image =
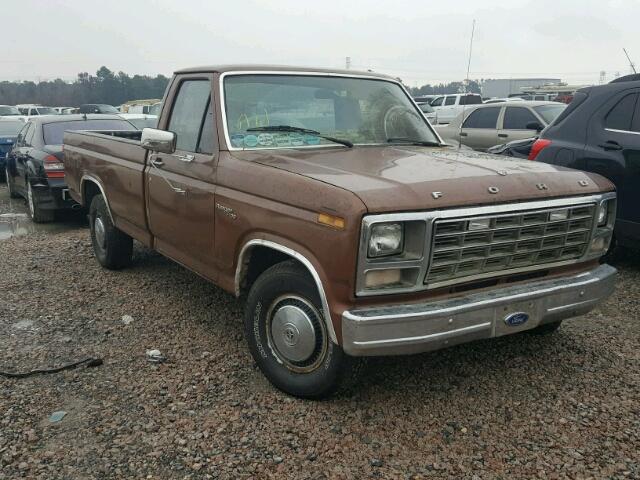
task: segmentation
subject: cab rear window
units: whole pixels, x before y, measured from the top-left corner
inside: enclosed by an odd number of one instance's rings
[[[136,130],[136,127],[127,121],[114,119],[97,119],[95,120],[83,120],[51,123],[43,125],[43,136],[44,144],[49,145],[61,145],[63,142],[64,131],[92,130],[110,130],[131,131]]]

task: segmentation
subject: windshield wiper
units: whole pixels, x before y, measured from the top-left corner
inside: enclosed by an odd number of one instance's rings
[[[351,148],[355,145],[348,140],[340,139],[322,134],[315,130],[298,127],[283,125],[275,125],[271,126],[256,127],[245,129],[249,132],[272,132],[270,131],[279,132],[304,133],[322,138],[332,142],[341,144],[347,147]]]
[[[407,138],[400,137],[398,138],[388,138],[386,143],[402,143],[419,146],[430,146],[435,147],[444,146],[441,143],[433,141],[425,141]]]

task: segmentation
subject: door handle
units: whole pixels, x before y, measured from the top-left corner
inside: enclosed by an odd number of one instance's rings
[[[461,132],[460,135],[462,137],[467,137],[468,135],[467,133],[463,132]]]
[[[160,167],[164,166],[164,163],[162,159],[158,158],[155,158],[151,160],[151,164],[156,167]]]
[[[498,134],[498,137],[503,138],[508,138],[508,134]]]
[[[173,155],[174,157],[183,162],[187,163],[191,162],[195,160],[195,156],[190,154],[186,154],[184,155]]]
[[[623,148],[619,143],[610,140],[602,144],[597,145],[602,148],[606,151],[619,151],[623,149]]]

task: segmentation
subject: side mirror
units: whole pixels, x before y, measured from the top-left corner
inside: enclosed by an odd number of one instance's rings
[[[151,128],[145,128],[142,130],[141,141],[141,146],[145,149],[161,153],[173,154],[176,149],[176,134],[172,132],[168,131]]]
[[[533,121],[535,122],[530,122],[526,124],[526,129],[529,130],[534,130],[538,132],[542,131],[545,128],[538,122]]]

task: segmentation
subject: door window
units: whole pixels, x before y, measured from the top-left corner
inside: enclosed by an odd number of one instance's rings
[[[445,97],[438,97],[431,102],[431,106],[442,106],[442,105],[444,98]]]
[[[35,132],[35,127],[33,124],[29,124],[28,130],[25,132],[25,136],[24,145],[27,146],[31,146],[32,144],[33,137]]]
[[[199,144],[202,140],[201,136],[203,123],[209,116],[207,115],[209,108],[211,89],[209,80],[185,80],[180,86],[179,92],[174,102],[169,123],[168,130],[176,133],[176,146],[177,150],[192,152],[197,153]],[[213,125],[210,129],[212,135],[213,133]]]
[[[462,128],[473,128],[492,129],[496,129],[497,121],[501,107],[492,107],[488,108],[478,108],[469,115],[463,124]]]
[[[446,106],[455,105],[456,101],[456,97],[454,96],[447,96],[446,99],[445,104]]]
[[[526,108],[520,107],[507,107],[506,110],[503,123],[503,129],[512,130],[527,130],[527,124],[534,122],[539,123],[541,122]]]
[[[636,100],[636,106],[633,120],[632,125],[632,131],[636,132],[640,132],[640,100]]]
[[[625,95],[611,110],[610,110],[605,119],[605,128],[626,131],[630,131],[638,96],[636,93]]]

